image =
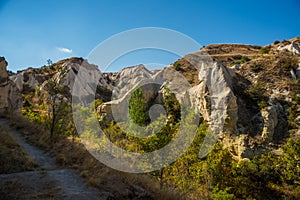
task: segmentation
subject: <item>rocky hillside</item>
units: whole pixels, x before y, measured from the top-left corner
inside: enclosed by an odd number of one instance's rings
[[[101,73],[96,66],[89,63],[81,58],[72,58],[60,61],[51,65],[38,68],[31,68],[21,71],[9,77],[23,94],[35,93],[37,90],[42,91],[48,80],[51,79],[63,86],[67,86],[71,94],[75,79],[78,75],[79,68],[81,72],[79,80],[92,80],[85,85],[80,85],[77,94],[80,101],[88,104],[91,92],[96,91],[96,98],[106,102],[97,110],[106,116],[111,110],[111,105],[119,104],[129,98],[130,91],[134,89],[136,85],[145,85],[147,81],[151,80],[162,85],[168,85],[176,94],[177,98],[187,102],[199,112],[202,118],[210,124],[210,128],[213,134],[217,135],[218,139],[223,141],[226,147],[230,147],[232,154],[239,158],[250,158],[257,154],[278,148],[288,137],[293,137],[299,133],[300,119],[299,97],[300,59],[299,45],[300,37],[284,41],[278,41],[266,46],[258,46],[234,44],[217,44],[204,47],[200,51],[188,55],[156,73],[149,71],[142,65],[127,68],[115,73]],[[145,99],[159,103],[163,102],[162,88],[148,87],[144,93]],[[8,80],[3,72],[0,84],[5,85]],[[97,86],[91,81],[99,78]]]
[[[196,83],[200,80],[200,84],[192,89],[191,95],[196,95],[198,92],[198,97],[191,99],[198,101],[198,107],[205,120],[215,123],[210,118],[214,119],[211,113],[209,118],[209,113],[215,110],[218,116],[222,116],[225,121],[223,130],[220,136],[226,145],[232,148],[232,153],[238,157],[251,157],[271,149],[282,143],[285,139],[299,134],[299,92],[300,64],[299,45],[300,37],[289,40],[280,42],[276,40],[273,44],[262,47],[258,46],[232,44],[210,45],[193,55],[188,55],[187,59],[183,58],[173,64],[174,69],[181,70],[186,77],[195,77],[195,73],[189,70],[194,66],[198,66],[199,76],[191,80],[192,83]],[[207,54],[212,58],[213,63],[217,63],[213,69],[206,69],[199,65],[197,54]],[[221,95],[229,100],[219,109],[214,109],[212,105],[213,97]],[[200,90],[202,84],[207,85]],[[196,61],[188,57],[194,57]],[[208,86],[208,91],[204,88]]]

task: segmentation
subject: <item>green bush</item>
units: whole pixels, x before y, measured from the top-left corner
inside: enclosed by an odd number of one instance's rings
[[[181,65],[177,62],[175,62],[174,64],[174,68],[177,72],[178,71],[181,69]]]
[[[242,64],[247,62],[251,60],[250,58],[246,56],[242,56],[242,58],[238,61],[236,61],[232,64]]]
[[[290,70],[297,65],[298,62],[296,58],[292,55],[288,53],[289,54],[282,55],[279,61],[279,65],[285,70],[289,71]]]
[[[262,109],[268,107],[268,103],[264,100],[260,101],[258,103],[259,108]]]
[[[250,58],[246,56],[243,56],[241,59],[241,64],[245,63],[251,60],[250,59]]]
[[[234,198],[234,194],[232,194],[228,193],[228,192],[230,188],[226,188],[225,190],[220,190],[216,187],[214,187],[212,191],[212,195],[213,199],[218,200],[230,200]]]
[[[300,182],[300,139],[289,139],[286,145],[283,146],[284,155],[280,157],[279,162],[280,167],[279,169],[281,172],[281,177],[282,181],[287,182],[290,184],[299,184]]]
[[[268,54],[270,52],[271,48],[269,46],[267,47],[262,47],[259,52],[261,54]]]
[[[251,65],[251,69],[253,72],[257,72],[256,73],[261,71],[262,69],[260,66],[255,64],[256,65]]]
[[[245,94],[249,96],[252,100],[257,101],[259,101],[264,100],[266,91],[262,86],[260,83],[256,83],[258,84],[253,84],[248,87],[245,91]]]

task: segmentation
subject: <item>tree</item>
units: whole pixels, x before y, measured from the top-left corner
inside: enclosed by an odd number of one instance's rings
[[[60,95],[60,90],[59,85],[56,81],[52,79],[51,81],[51,78],[45,86],[46,91],[47,91],[49,96],[48,101],[49,104],[51,109],[51,113],[50,118],[51,118],[50,129],[50,138],[53,138],[54,131],[55,125],[57,121],[57,108],[59,103]]]
[[[143,97],[143,92],[141,88],[138,88],[132,92],[129,102],[129,114],[131,121],[132,122],[137,124],[140,126],[144,126],[146,125],[148,120],[148,116],[146,112],[146,105],[147,105],[145,100]]]
[[[68,115],[70,113],[70,109],[67,109],[67,107],[70,107],[71,101],[71,97],[70,90],[68,86],[61,86],[59,81],[56,77],[52,76],[48,81],[45,86],[45,89],[48,94],[47,103],[49,105],[50,109],[49,115],[50,117],[50,138],[53,138],[54,132],[57,124],[59,120],[62,121],[66,121],[62,119],[65,119],[69,118]]]
[[[53,63],[51,59],[48,59],[47,62],[48,66],[51,66]]]
[[[164,102],[166,110],[168,115],[169,121],[170,123],[174,124],[179,122],[181,118],[181,108],[180,104],[177,99],[174,93],[171,93],[170,89],[166,86],[164,88]]]

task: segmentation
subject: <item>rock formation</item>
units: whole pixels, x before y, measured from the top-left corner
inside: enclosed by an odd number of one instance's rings
[[[289,43],[291,44],[288,44],[284,45],[284,44],[277,47],[278,50],[285,50],[285,49],[293,53],[293,54],[297,54],[300,55],[300,40],[293,40]]]
[[[184,103],[197,111],[202,118],[209,123],[211,132],[219,140],[223,141],[224,147],[230,148],[232,153],[238,158],[251,157],[257,154],[268,150],[270,146],[279,146],[283,139],[289,136],[291,127],[288,117],[292,114],[294,115],[293,129],[299,129],[299,115],[300,111],[298,97],[300,92],[299,79],[299,65],[300,67],[299,45],[300,37],[263,47],[257,46],[232,44],[210,45],[195,53],[190,54],[159,71],[153,72],[141,65],[125,68],[119,72],[111,73],[103,73],[95,66],[80,58],[72,58],[60,61],[50,66],[46,66],[39,69],[29,69],[19,72],[11,78],[24,95],[37,89],[42,90],[44,85],[50,77],[54,79],[63,86],[68,86],[74,97],[86,105],[96,97],[104,102],[97,110],[106,120],[128,120],[128,102],[131,92],[137,87],[141,87],[146,101],[158,104],[164,104],[163,88],[168,87],[176,96],[179,102]],[[0,83],[5,94],[10,90],[5,85],[7,81],[7,74],[1,72]],[[73,87],[76,79],[78,80],[75,92]],[[0,106],[5,107],[5,100]],[[292,105],[294,110],[289,109]]]
[[[6,71],[7,63],[4,57],[0,57],[0,114],[2,115],[6,115],[13,112],[21,109],[22,107],[22,101],[21,94],[18,89],[13,82],[9,79],[7,69]]]

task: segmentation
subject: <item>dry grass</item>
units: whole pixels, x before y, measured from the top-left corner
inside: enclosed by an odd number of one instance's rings
[[[0,188],[0,199],[2,200],[23,199],[61,199],[59,195],[60,195],[61,189],[60,187],[51,187],[52,183],[54,183],[50,180],[44,184],[45,183],[38,183],[41,184],[37,187],[33,187],[29,184],[27,183],[27,179],[17,178],[12,178],[14,179],[7,180],[1,183]]]
[[[33,194],[31,194],[31,197],[35,199],[54,199],[54,197],[58,195],[61,190],[61,188],[60,187],[57,187],[53,188],[45,190],[37,191]]]
[[[51,142],[49,138],[50,133],[38,125],[28,121],[27,119],[22,116],[16,114],[11,117],[11,121],[14,126],[22,131],[26,139],[33,144],[53,153],[56,157],[57,163],[62,166],[71,167],[79,171],[79,172],[86,180],[91,185],[106,190],[113,194],[117,197],[123,199],[130,199],[139,197],[139,199],[158,199],[169,200],[180,199],[179,193],[173,190],[159,189],[159,183],[151,177],[147,175],[143,175],[123,173],[109,168],[101,163],[92,156],[90,154],[80,142],[78,138],[74,142],[69,138],[60,135],[55,137]]]
[[[36,166],[32,158],[28,156],[28,155],[23,149],[7,131],[5,128],[0,126],[0,174],[7,173],[12,173],[24,171],[33,170]]]
[[[17,199],[16,196],[17,192],[18,194],[22,188],[22,184],[20,180],[16,179],[15,179],[5,182],[5,184],[1,187],[0,188],[0,194],[1,200],[6,200]]]

